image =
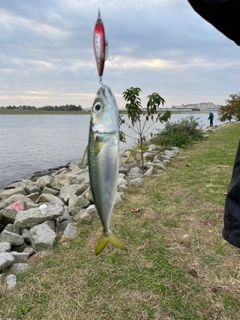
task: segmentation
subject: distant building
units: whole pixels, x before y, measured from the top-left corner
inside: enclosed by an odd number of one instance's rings
[[[172,106],[172,109],[179,110],[180,108],[180,110],[199,111],[218,111],[220,107],[220,105],[216,105],[210,102],[201,102],[203,103],[191,104],[185,104],[187,105],[182,104],[181,106]]]

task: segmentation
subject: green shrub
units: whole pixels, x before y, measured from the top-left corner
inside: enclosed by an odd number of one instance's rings
[[[155,136],[151,139],[151,143],[165,147],[177,146],[178,147],[184,148],[195,143],[198,140],[203,138],[203,131],[197,119],[192,116],[190,116],[175,122],[167,122],[164,129],[158,131]]]

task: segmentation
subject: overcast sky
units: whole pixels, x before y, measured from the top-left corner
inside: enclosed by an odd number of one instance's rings
[[[38,107],[46,105],[59,105],[71,103],[87,108],[91,107],[96,93],[99,87],[99,81],[93,49],[93,32],[99,8],[105,29],[106,37],[109,43],[109,56],[115,59],[106,61],[103,80],[112,90],[121,109],[125,104],[121,92],[132,86],[141,88],[143,104],[146,96],[157,91],[166,101],[165,107],[190,103],[211,102],[218,104],[224,104],[230,93],[240,92],[240,47],[223,35],[196,13],[186,0],[47,0],[0,0],[0,106],[13,105],[34,105]]]

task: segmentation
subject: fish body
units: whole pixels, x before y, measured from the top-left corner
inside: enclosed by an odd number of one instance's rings
[[[103,227],[103,231],[100,237],[96,250],[96,254],[99,254],[104,248],[109,241],[123,250],[127,250],[126,246],[110,231],[110,219],[116,196],[119,165],[119,117],[118,108],[114,97],[110,89],[105,85],[99,89],[93,104],[90,123],[88,147],[88,163],[91,192]]]
[[[97,66],[98,72],[100,78],[100,82],[103,74],[105,61],[106,59],[106,43],[104,26],[100,15],[100,11],[99,9],[98,17],[94,28],[93,41],[95,57]]]

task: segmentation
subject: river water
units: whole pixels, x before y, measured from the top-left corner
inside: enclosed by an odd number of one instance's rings
[[[87,145],[90,119],[90,115],[61,115],[0,115],[0,190],[13,181],[30,178],[35,171],[41,171],[67,164],[69,162],[80,161]],[[204,128],[209,125],[208,114],[193,114]],[[126,144],[120,143],[120,149],[127,149],[133,145],[134,140],[129,138]],[[170,122],[174,122],[191,114],[173,114]],[[163,124],[158,123],[153,125],[149,133],[157,129],[164,128]],[[127,134],[133,135],[125,124],[120,129]],[[214,124],[219,124],[216,113]]]

